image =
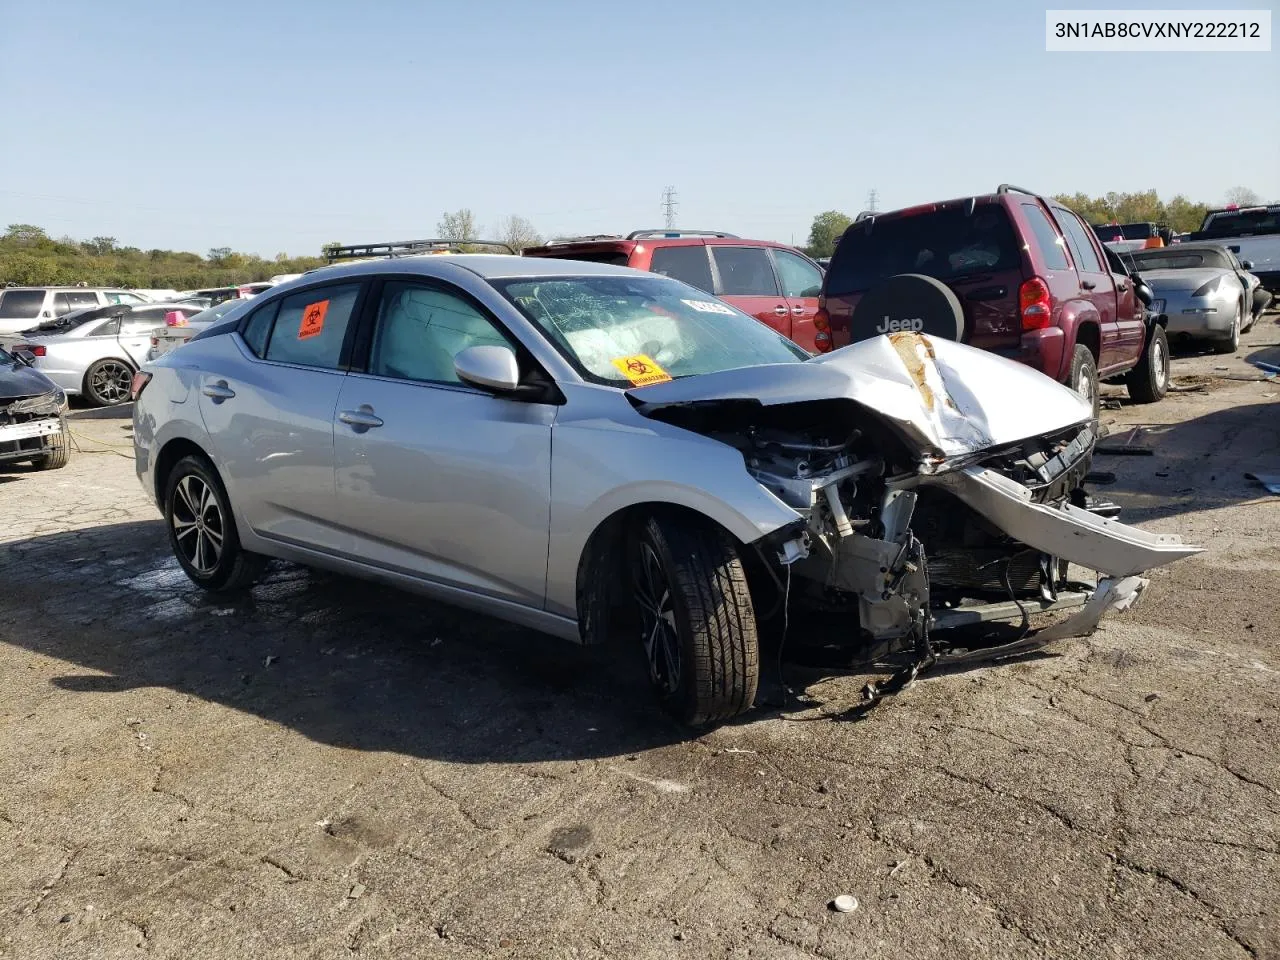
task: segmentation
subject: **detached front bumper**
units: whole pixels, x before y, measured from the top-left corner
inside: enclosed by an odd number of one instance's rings
[[[57,415],[15,423],[0,423],[0,462],[10,462],[28,460],[43,455],[56,438],[64,431],[65,427],[61,415]]]
[[[1177,535],[1152,533],[1102,517],[1066,503],[1057,505],[1036,503],[1027,488],[993,470],[976,466],[921,479],[922,484],[942,487],[1011,537],[1044,553],[1096,571],[1107,577],[1128,577],[1202,552],[1203,548],[1183,544]]]

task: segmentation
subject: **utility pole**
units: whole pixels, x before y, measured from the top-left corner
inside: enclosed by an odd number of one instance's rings
[[[873,214],[877,212],[877,206],[878,194],[876,189],[872,188],[869,193],[867,201],[867,211]]]
[[[676,199],[677,195],[674,186],[668,186],[664,189],[662,204],[664,211],[665,224],[666,228],[670,229],[675,227],[675,211],[678,204]]]

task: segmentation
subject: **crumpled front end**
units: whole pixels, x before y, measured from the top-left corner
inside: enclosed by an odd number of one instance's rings
[[[53,388],[37,395],[0,398],[0,462],[17,462],[36,459],[45,456],[55,444],[61,441],[66,428],[62,415],[66,405],[66,395],[60,390]]]

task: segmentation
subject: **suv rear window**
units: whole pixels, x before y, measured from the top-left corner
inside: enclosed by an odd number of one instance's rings
[[[649,271],[681,281],[709,293],[713,290],[712,276],[706,247],[702,244],[692,245],[669,246],[653,249]]]
[[[584,251],[582,252],[569,252],[554,255],[554,258],[577,261],[598,263],[615,266],[629,266],[629,254],[625,252],[613,251]]]
[[[0,318],[15,319],[22,319],[33,318],[37,316],[45,298],[45,291],[41,290],[29,291],[12,290],[0,292]]]
[[[1021,256],[1018,242],[1003,206],[984,203],[970,216],[963,207],[897,217],[878,218],[870,225],[856,222],[839,241],[827,273],[827,295],[837,296],[865,291],[886,278],[903,273],[925,274],[943,281],[987,272],[1021,269]]]

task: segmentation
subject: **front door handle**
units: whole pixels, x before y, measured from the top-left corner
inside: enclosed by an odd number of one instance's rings
[[[1083,289],[1088,290],[1092,290],[1096,288],[1096,283],[1092,281],[1085,279],[1081,279],[1081,285]]]
[[[206,396],[211,398],[215,404],[220,403],[225,400],[235,397],[235,392],[230,388],[225,380],[221,380],[215,383],[206,384],[202,389],[202,393]]]
[[[782,305],[779,305],[774,308],[774,314],[780,317],[784,317],[787,315],[788,311],[786,307]]]
[[[338,420],[352,427],[358,432],[383,425],[384,421],[373,413],[373,408],[366,403],[355,410],[343,410],[338,415]]]

